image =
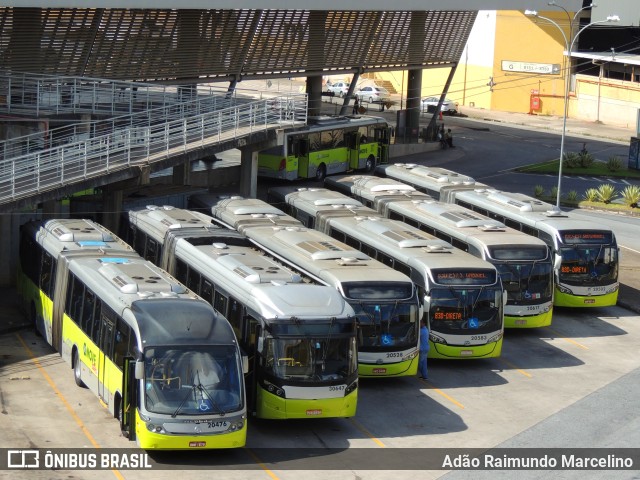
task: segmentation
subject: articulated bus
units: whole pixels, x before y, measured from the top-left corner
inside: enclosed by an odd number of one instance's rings
[[[213,218],[197,212],[167,207],[149,207],[143,210],[129,212],[129,227],[135,245],[143,255],[159,260],[162,266],[226,315],[234,329],[242,347],[250,358],[246,383],[250,409],[253,415],[267,419],[282,419],[352,417],[356,412],[358,389],[355,315],[352,309],[332,287],[304,282],[300,275],[290,270],[260,250],[242,234],[212,224]]]
[[[458,174],[440,168],[431,176],[427,167],[401,166],[397,168],[384,168],[384,174],[408,184],[443,201],[454,203],[501,222],[508,226],[541,239],[551,248],[555,267],[554,272],[555,280],[554,305],[562,307],[600,307],[616,305],[619,289],[618,273],[619,265],[619,251],[614,232],[605,226],[595,226],[591,222],[580,220],[550,204],[525,195],[498,191],[482,184],[474,184],[472,179],[459,183],[452,183],[443,179],[442,175],[455,179]],[[434,180],[434,175],[440,176],[440,180]]]
[[[230,324],[208,304],[165,272],[147,261],[101,226],[88,220],[71,220],[30,221],[21,229],[19,290],[23,306],[34,315],[45,317],[43,332],[48,341],[72,367],[76,383],[93,391],[120,422],[123,434],[142,448],[167,450],[229,448],[243,447],[246,442],[246,412],[240,348]]]
[[[284,131],[283,145],[259,152],[258,159],[258,176],[289,180],[295,180],[299,178],[314,178],[320,182],[326,175],[340,173],[358,169],[372,172],[376,165],[387,163],[390,137],[390,129],[385,119],[373,116],[330,116],[308,117],[308,125],[298,129]]]
[[[211,204],[210,212],[225,226],[241,231],[263,249],[298,271],[314,280],[335,288],[352,307],[356,313],[358,328],[358,374],[364,377],[387,377],[413,375],[417,374],[419,324],[420,307],[417,291],[410,278],[363,253],[313,229],[306,228],[298,221],[261,200],[233,197]]]
[[[504,319],[503,310],[506,299],[497,270],[492,264],[453,247],[448,243],[407,224],[382,217],[379,213],[361,205],[353,206],[353,199],[336,192],[325,189],[289,189],[288,194],[282,187],[271,191],[272,198],[279,197],[289,208],[290,213],[307,224],[359,250],[410,277],[418,288],[424,307],[425,320],[430,326],[430,358],[479,358],[498,357],[501,353],[504,329]]]
[[[549,249],[543,241],[506,226],[502,223],[456,205],[439,202],[407,185],[391,179],[362,175],[351,175],[326,178],[325,187],[348,194],[387,217],[409,224],[448,242],[453,246],[491,263],[498,269],[507,298],[504,311],[506,328],[529,328],[551,325],[553,300],[553,266]]]

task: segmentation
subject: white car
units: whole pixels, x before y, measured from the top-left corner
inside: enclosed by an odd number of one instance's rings
[[[332,84],[327,83],[326,87],[326,91],[334,93],[334,95],[341,97],[345,96],[349,90],[350,84],[349,82],[337,82]]]
[[[440,97],[427,97],[422,100],[422,111],[425,112],[435,113]],[[456,114],[458,111],[458,104],[450,99],[445,99],[441,107],[441,112],[444,114]]]
[[[355,96],[362,102],[377,103],[384,103],[390,101],[390,92],[383,87],[377,86],[365,86],[360,88],[355,92]]]

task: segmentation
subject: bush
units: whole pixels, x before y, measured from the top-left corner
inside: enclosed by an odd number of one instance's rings
[[[537,198],[539,198],[543,196],[545,191],[544,187],[541,185],[536,185],[534,188],[534,196]]]
[[[566,152],[563,157],[563,161],[564,165],[568,168],[579,168],[581,165],[581,159],[579,155],[577,153],[573,152]]]
[[[625,204],[633,208],[638,208],[638,203],[640,200],[640,187],[636,185],[628,185],[621,193],[621,195],[624,200]]]
[[[558,188],[559,187],[555,186],[550,190],[549,196],[553,198],[557,198],[558,194]]]
[[[583,168],[587,168],[591,167],[595,160],[594,156],[588,152],[584,151],[578,154],[579,162],[581,167]]]
[[[586,191],[584,196],[585,200],[589,201],[590,202],[596,202],[598,198],[598,193],[597,189],[593,188],[591,188]]]
[[[576,202],[578,199],[578,192],[574,190],[572,190],[568,192],[566,196],[566,200],[573,202]]]
[[[614,186],[610,184],[603,184],[598,187],[597,192],[597,200],[606,204],[611,203],[612,199],[613,201],[617,195],[617,192]]]
[[[612,172],[618,171],[622,169],[623,164],[621,159],[619,157],[615,156],[611,156],[608,160],[606,165],[608,170]]]

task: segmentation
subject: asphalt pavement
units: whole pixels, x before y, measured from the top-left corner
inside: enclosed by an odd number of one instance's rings
[[[561,133],[563,128],[563,121],[562,117],[531,115],[524,113],[502,112],[466,107],[460,107],[460,115],[456,117],[444,116],[442,120],[437,120],[446,124],[453,118],[462,118],[486,124],[490,128],[491,124],[501,124],[508,126]],[[634,127],[628,127],[604,124],[572,119],[567,119],[566,128],[566,135],[603,139],[629,144],[630,138],[638,135]],[[640,314],[640,266],[630,262],[623,253],[621,257],[620,279],[621,283],[618,301],[619,305],[636,313]],[[0,287],[0,334],[12,332],[30,327],[29,323],[19,310],[16,302],[17,294],[15,287]],[[383,112],[369,112],[370,114],[383,116],[392,124],[396,124],[398,105],[393,105],[390,109]],[[323,111],[327,113],[336,113],[338,106],[335,99],[332,103],[323,103]],[[431,114],[421,114],[420,126],[426,126],[431,118]],[[438,155],[439,150],[433,150],[426,153],[428,155]]]

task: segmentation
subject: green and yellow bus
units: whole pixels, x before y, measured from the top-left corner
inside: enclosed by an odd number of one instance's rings
[[[246,409],[243,376],[243,360],[236,337],[228,321],[209,304],[165,272],[142,258],[131,248],[100,225],[88,220],[67,219],[25,223],[21,230],[18,288],[22,306],[34,320],[37,329],[73,369],[76,385],[90,389],[120,421],[122,433],[143,449],[154,450],[210,449],[243,447],[246,442]]]
[[[159,264],[227,316],[243,349],[249,356],[246,384],[249,412],[260,419],[311,419],[351,417],[356,413],[358,393],[358,362],[356,340],[356,319],[354,311],[333,287],[305,282],[301,276],[259,249],[245,235],[212,225],[213,218],[198,212],[168,207],[149,206],[144,210],[129,211],[129,233],[138,252],[146,258]]]
[[[363,170],[370,173],[378,164],[387,164],[390,133],[390,127],[382,117],[363,116],[331,116],[309,117],[308,124],[303,128],[285,131],[282,145],[259,152],[258,159],[258,176],[287,180],[295,180],[301,178],[314,178],[320,182],[328,175],[341,173],[354,170]]]

